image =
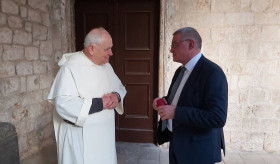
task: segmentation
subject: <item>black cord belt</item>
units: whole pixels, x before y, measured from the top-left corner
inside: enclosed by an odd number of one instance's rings
[[[74,123],[64,119],[63,118],[64,122],[68,123],[72,125],[76,125]]]

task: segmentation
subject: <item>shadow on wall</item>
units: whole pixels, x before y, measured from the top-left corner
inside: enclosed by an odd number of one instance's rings
[[[57,164],[57,156],[56,145],[54,144],[50,146],[48,146],[42,149],[39,153],[35,154],[32,156],[21,161],[21,164]]]
[[[10,124],[12,123],[4,122],[0,122],[0,162],[4,164],[19,164],[19,159],[18,142],[18,138],[14,125]]]

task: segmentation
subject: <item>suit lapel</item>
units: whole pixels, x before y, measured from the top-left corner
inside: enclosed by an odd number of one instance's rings
[[[195,66],[186,82],[182,90],[182,93],[186,92],[188,88],[190,88],[192,83],[194,82],[201,73],[201,69],[202,65],[206,58],[202,55],[201,57]],[[179,102],[181,97],[180,95],[178,102]]]

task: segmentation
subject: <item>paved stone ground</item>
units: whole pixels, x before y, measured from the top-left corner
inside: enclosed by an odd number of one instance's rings
[[[168,149],[158,147],[153,144],[136,143],[132,143],[118,142],[116,147],[118,156],[118,164],[168,164]],[[217,164],[280,164],[280,154],[278,153],[271,154],[258,152],[230,151],[226,151],[226,157],[224,157],[222,162]],[[54,144],[42,150],[40,153],[22,161],[21,160],[21,164],[56,164],[56,149]]]

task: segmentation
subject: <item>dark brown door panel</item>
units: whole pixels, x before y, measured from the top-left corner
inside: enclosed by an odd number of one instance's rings
[[[152,101],[157,96],[158,58],[159,16],[159,0],[85,0],[76,0],[75,6],[76,34],[76,49],[80,51],[83,47],[83,41],[85,36],[92,28],[101,26],[108,30],[112,36],[114,45],[113,50],[114,55],[110,60],[111,64],[127,90],[127,94],[125,98],[124,105],[125,112],[122,116],[116,115],[116,140],[130,142],[155,142],[155,133],[157,122],[157,115],[152,108]]]

